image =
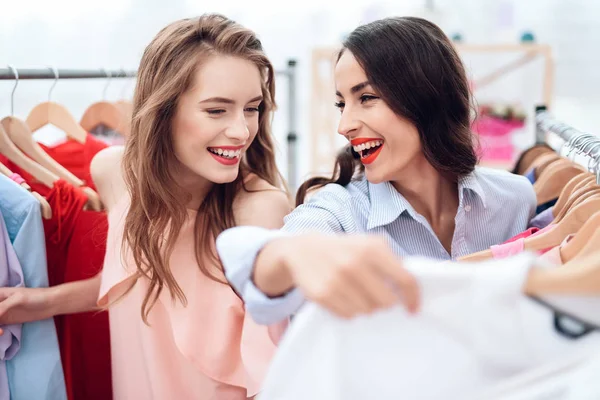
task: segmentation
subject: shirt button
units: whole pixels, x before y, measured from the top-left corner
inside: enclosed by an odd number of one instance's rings
[[[471,207],[470,205],[466,205],[465,207],[465,211],[467,212],[471,211]]]

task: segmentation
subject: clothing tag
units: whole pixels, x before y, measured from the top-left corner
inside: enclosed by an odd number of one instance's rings
[[[38,142],[43,144],[49,147],[53,147],[68,140],[68,138],[64,131],[57,127],[51,124],[47,124],[39,129],[35,132],[33,134],[34,139]]]

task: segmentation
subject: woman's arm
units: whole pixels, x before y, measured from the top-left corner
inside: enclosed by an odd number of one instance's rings
[[[50,318],[56,315],[77,313],[91,311],[97,309],[96,303],[100,287],[101,273],[92,278],[80,281],[66,283],[48,288],[0,288],[0,325],[23,323]]]
[[[258,323],[272,324],[288,317],[297,311],[304,301],[305,297],[322,305],[341,316],[348,317],[361,313],[367,313],[403,301],[412,311],[417,308],[418,290],[415,280],[403,268],[400,260],[395,257],[383,239],[373,237],[337,235],[344,232],[333,207],[343,208],[343,202],[336,202],[317,194],[308,204],[301,206],[285,217],[285,224],[281,230],[272,229],[281,226],[283,205],[290,206],[284,197],[275,200],[273,192],[253,192],[246,207],[240,208],[242,217],[237,219],[239,227],[226,230],[217,238],[217,249],[230,283],[246,303],[246,308]]]

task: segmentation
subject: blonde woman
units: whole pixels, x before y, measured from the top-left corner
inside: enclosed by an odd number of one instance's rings
[[[216,235],[240,223],[278,229],[290,207],[276,163],[270,128],[271,114],[274,108],[274,70],[253,32],[222,16],[206,15],[199,18],[180,20],[164,28],[145,49],[139,69],[135,94],[131,135],[125,148],[113,147],[98,154],[92,162],[92,176],[108,212],[109,228],[106,259],[102,275],[89,280],[46,289],[25,289],[1,294],[5,300],[0,305],[0,321],[40,319],[51,315],[95,309],[97,297],[101,306],[108,307],[110,316],[113,389],[115,399],[205,399],[232,400],[251,398],[257,394],[283,325],[268,327],[258,326],[247,316],[242,301],[227,283],[214,247]]]

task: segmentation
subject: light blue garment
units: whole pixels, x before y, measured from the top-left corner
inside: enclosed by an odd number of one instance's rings
[[[9,238],[4,221],[0,212],[0,287],[20,287],[24,286],[22,269]],[[0,337],[0,400],[10,400],[10,396],[8,380],[6,369],[6,362],[14,357],[18,352],[20,347],[22,328],[22,324],[13,324],[9,325],[0,325],[4,333]]]
[[[388,182],[372,185],[363,177],[358,178],[345,187],[333,184],[327,185],[311,197],[308,202],[298,207],[285,218],[285,225],[281,231],[271,231],[254,227],[236,227],[223,232],[217,239],[217,249],[230,283],[245,301],[247,309],[258,323],[269,324],[279,321],[295,313],[304,301],[298,290],[293,290],[284,296],[273,299],[267,297],[255,287],[251,280],[252,269],[257,254],[266,243],[277,236],[307,232],[338,233],[364,233],[380,235],[388,239],[392,249],[398,256],[422,256],[442,260],[452,260],[499,244],[525,230],[530,219],[534,215],[536,204],[535,193],[529,181],[524,177],[497,170],[478,168],[473,172],[459,181],[459,204],[455,221],[455,230],[449,254],[440,242],[427,220],[416,212],[409,202]]]
[[[67,398],[56,330],[53,319],[23,324],[21,347],[17,355],[6,363],[12,400],[63,400]],[[0,175],[0,211],[2,212],[9,236],[22,268],[26,287],[48,287],[48,282],[45,240],[39,202],[24,189],[5,176]]]

